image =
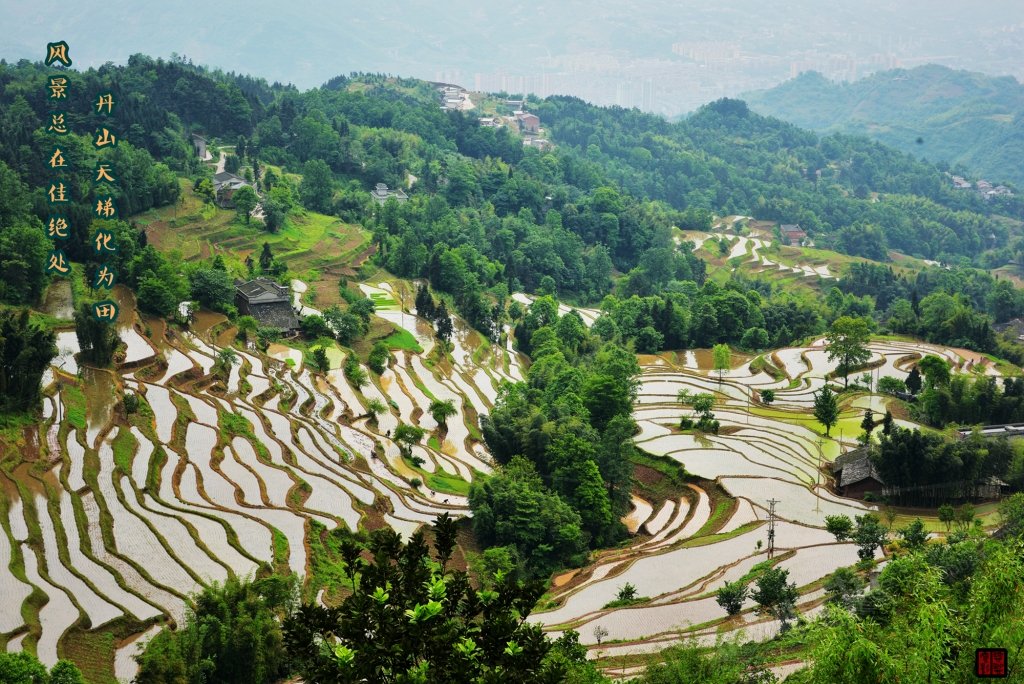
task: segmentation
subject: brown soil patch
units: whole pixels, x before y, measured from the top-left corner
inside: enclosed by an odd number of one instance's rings
[[[633,475],[635,480],[642,484],[649,485],[657,484],[666,478],[659,472],[649,467],[641,465],[635,465]]]
[[[577,575],[581,570],[576,569],[557,576],[553,579],[552,583],[554,587],[561,587],[565,585]]]

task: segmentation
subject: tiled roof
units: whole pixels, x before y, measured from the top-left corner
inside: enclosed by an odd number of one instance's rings
[[[884,484],[884,481],[878,472],[867,451],[865,451],[857,457],[848,460],[842,465],[839,484],[840,488],[855,484],[867,479],[873,479],[880,483]]]
[[[275,302],[271,303],[258,303],[250,305],[251,315],[264,325],[275,327],[285,331],[292,330],[298,328],[298,320],[290,304],[286,302]]]
[[[280,300],[289,303],[288,289],[270,280],[262,278],[258,278],[247,282],[236,284],[236,288],[250,304],[275,302]]]

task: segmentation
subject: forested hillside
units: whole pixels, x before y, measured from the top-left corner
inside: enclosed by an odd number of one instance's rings
[[[510,128],[479,125],[497,98],[478,93],[475,112],[442,112],[432,84],[376,74],[351,74],[306,92],[253,78],[135,55],[127,65],[73,73],[67,137],[47,133],[46,69],[35,63],[0,64],[0,346],[7,399],[0,435],[4,488],[0,516],[26,610],[0,613],[15,634],[49,662],[66,653],[99,681],[110,681],[116,639],[161,632],[139,660],[139,682],[225,680],[269,682],[290,673],[315,681],[450,681],[469,671],[474,681],[600,682],[585,648],[601,645],[600,618],[622,643],[678,629],[627,616],[663,614],[654,597],[678,599],[707,627],[739,627],[743,596],[724,619],[709,594],[725,576],[760,585],[756,610],[787,628],[797,604],[858,555],[868,574],[888,540],[870,505],[827,493],[817,468],[883,419],[886,472],[902,472],[910,442],[966,464],[925,470],[933,481],[970,470],[1020,486],[1022,461],[973,439],[955,448],[891,426],[895,419],[944,427],[961,419],[1020,418],[1020,383],[994,384],[1024,359],[1014,337],[997,335],[995,325],[1024,314],[1024,292],[987,271],[1021,257],[1024,200],[955,192],[939,168],[863,137],[818,134],[752,112],[741,100],[719,100],[680,122],[563,97],[527,102],[555,147],[538,151]],[[991,637],[944,576],[947,552],[967,555],[982,610],[1004,610],[1011,599],[988,588],[1020,577],[1019,562],[1001,573],[982,556],[1011,554],[973,528],[924,554],[921,528],[908,528],[907,557],[882,574],[883,590],[858,599],[860,577],[833,576],[849,612],[796,634],[823,646],[813,681],[844,681],[842,656],[865,624],[874,650],[915,638],[930,615],[958,614],[940,638]],[[57,284],[46,273],[49,159],[58,144],[69,159],[71,277]],[[99,263],[91,242],[100,228],[116,235],[117,300],[125,310],[116,330],[87,315]],[[710,668],[739,683],[769,650],[790,648],[777,642],[728,655],[720,668],[693,649],[667,657],[683,682]],[[258,277],[277,279],[281,319],[259,320],[236,299],[235,281]],[[762,495],[782,497],[779,568],[761,564]],[[93,93],[114,93],[117,149],[95,152]],[[824,510],[856,515],[860,549],[821,528]],[[919,360],[926,380],[916,408],[896,402],[903,375]],[[212,184],[220,167],[248,183],[226,202]],[[92,206],[109,189],[121,209],[117,219],[95,220]],[[799,223],[813,244],[782,245],[778,223]],[[967,667],[966,655],[932,649],[927,656],[950,672]],[[103,563],[135,583],[106,580],[94,590],[62,567],[106,579]],[[92,183],[100,159],[117,168],[117,186]],[[92,553],[85,562],[58,551],[90,536]],[[56,585],[80,588],[84,622],[73,600],[60,605]],[[890,373],[887,394],[873,392],[872,368]],[[926,582],[928,595],[905,597],[904,579]],[[75,350],[53,363],[56,335]],[[48,306],[58,286],[66,286],[68,306]],[[380,182],[404,194],[376,202]],[[202,136],[210,159],[199,158],[192,136]],[[553,643],[534,622],[565,633]],[[674,681],[653,667],[646,681]],[[905,619],[892,602],[916,608]]]
[[[719,100],[677,124],[633,110],[595,107],[575,98],[555,97],[531,104],[557,145],[547,153],[524,147],[509,129],[480,127],[474,114],[440,111],[436,92],[425,82],[372,75],[340,76],[306,93],[253,78],[135,55],[125,67],[108,66],[81,74],[68,105],[73,135],[61,140],[72,160],[72,238],[66,246],[70,258],[89,263],[90,205],[98,189],[87,183],[95,154],[86,135],[99,124],[86,94],[110,87],[119,101],[116,123],[126,140],[113,154],[123,179],[115,190],[123,219],[112,226],[126,241],[118,258],[127,284],[140,290],[140,308],[164,316],[190,289],[164,254],[147,247],[146,235],[128,224],[139,211],[178,201],[178,175],[186,176],[197,190],[212,171],[194,155],[189,135],[197,132],[233,146],[227,161],[244,159],[261,174],[265,230],[275,232],[297,224],[288,216],[298,209],[330,214],[373,231],[377,263],[399,277],[428,278],[480,332],[495,339],[506,321],[510,293],[526,290],[585,304],[606,299],[610,320],[598,330],[644,351],[742,342],[745,331],[756,329],[747,346],[783,345],[819,331],[842,312],[870,313],[875,308],[884,322],[910,305],[914,316],[899,315],[896,329],[995,352],[992,330],[970,308],[986,310],[999,322],[1024,312],[1021,296],[970,265],[993,268],[1018,260],[1024,198],[1002,197],[988,201],[955,189],[938,168],[864,138],[835,135],[824,137],[750,111],[742,101]],[[871,299],[864,309],[832,299],[829,304],[758,280],[705,283],[706,265],[673,230],[710,229],[713,216],[730,214],[801,225],[818,247],[888,262],[891,250],[961,266],[957,270],[857,272],[838,284],[851,295]],[[6,187],[8,238],[47,214],[45,153],[58,139],[43,131],[45,70],[27,62],[0,66],[4,108],[0,114],[0,171]],[[33,275],[6,296],[11,303],[31,303],[41,294],[47,278],[26,254],[43,254],[49,241],[31,229],[24,240],[0,243],[0,259]],[[411,200],[375,208],[367,192],[378,182],[408,187]],[[962,298],[925,325],[916,304],[935,292]],[[887,281],[884,292],[861,282]],[[520,343],[529,351],[529,334]]]
[[[853,83],[830,82],[816,72],[809,72],[769,90],[743,96],[754,110],[821,133],[839,132],[866,136],[907,153],[962,169],[963,173],[995,182],[1010,182],[1024,187],[1024,172],[1019,161],[1024,150],[1024,87],[1014,77],[995,77],[933,65],[907,69],[880,72]]]

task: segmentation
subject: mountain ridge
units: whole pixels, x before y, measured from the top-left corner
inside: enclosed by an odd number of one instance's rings
[[[825,133],[835,132],[862,135],[934,162],[944,162],[967,173],[995,182],[1024,183],[1024,172],[1017,161],[1024,152],[1024,87],[1012,76],[992,77],[981,73],[955,70],[938,65],[928,65],[911,69],[898,69],[877,73],[854,83],[830,82],[817,72],[807,72],[772,89],[748,93],[743,96],[754,111],[784,119],[802,127]]]

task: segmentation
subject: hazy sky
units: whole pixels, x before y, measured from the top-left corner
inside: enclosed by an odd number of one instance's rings
[[[675,113],[712,97],[774,84],[810,67],[834,78],[853,78],[889,66],[912,66],[930,61],[997,74],[1024,76],[1024,0],[989,0],[983,5],[957,0],[659,0],[641,2],[438,0],[363,2],[319,0],[198,2],[138,0],[0,0],[4,29],[0,38],[0,57],[41,59],[47,41],[67,39],[79,68],[123,61],[138,51],[155,56],[186,55],[195,62],[310,87],[351,71],[380,71],[456,82],[469,88],[527,90],[543,94],[567,91],[595,100]]]

